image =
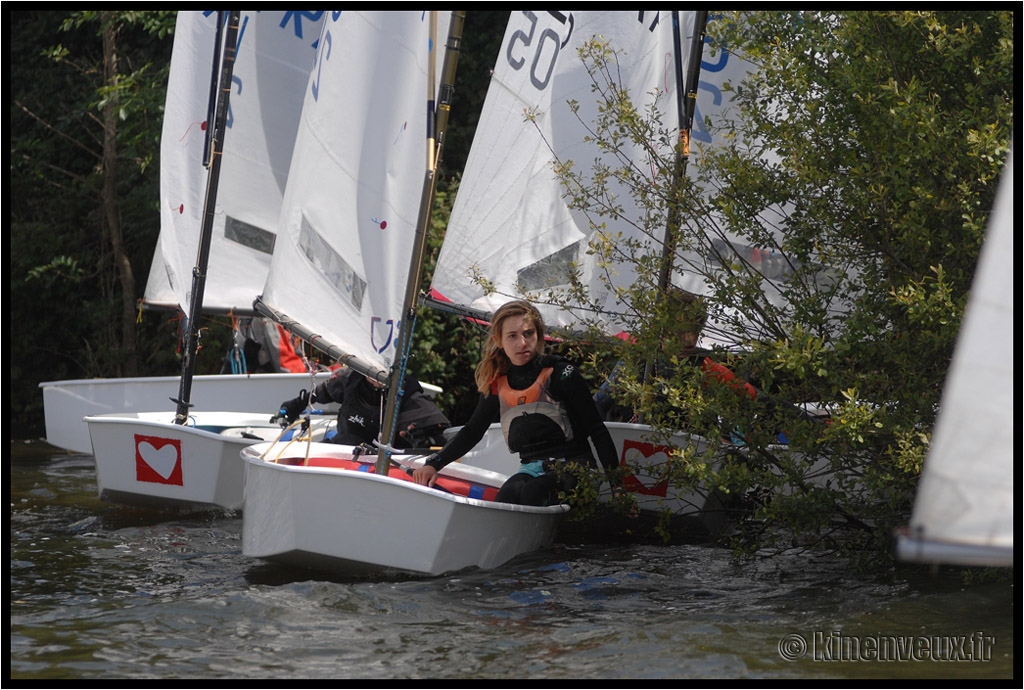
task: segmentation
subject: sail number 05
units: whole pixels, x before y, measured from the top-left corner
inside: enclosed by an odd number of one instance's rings
[[[536,36],[538,17],[532,12],[524,11],[523,14],[529,23],[528,32],[521,29],[514,32],[510,38],[506,52],[506,57],[511,67],[518,71],[525,65],[531,49],[534,52],[530,72],[531,83],[539,90],[545,89],[553,72],[562,43],[559,35],[553,28],[545,28]]]

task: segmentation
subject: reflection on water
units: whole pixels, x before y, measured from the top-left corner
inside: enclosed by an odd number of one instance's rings
[[[1013,585],[1005,582],[963,587],[956,572],[911,569],[887,582],[860,580],[835,563],[802,558],[735,564],[723,550],[705,546],[555,546],[489,571],[474,570],[436,578],[366,581],[339,580],[246,558],[240,552],[241,519],[237,514],[212,513],[185,515],[140,510],[98,502],[91,456],[63,455],[38,444],[15,452],[11,472],[10,666],[12,678],[534,678],[984,678],[1012,678],[1015,646]]]

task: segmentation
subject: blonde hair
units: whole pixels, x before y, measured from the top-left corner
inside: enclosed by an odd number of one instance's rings
[[[530,303],[522,300],[516,300],[503,305],[494,313],[482,358],[475,371],[475,381],[479,391],[485,395],[490,392],[492,383],[508,371],[511,363],[501,346],[503,323],[511,317],[523,316],[526,322],[533,325],[537,333],[537,355],[543,352],[545,337],[545,327],[539,311]]]

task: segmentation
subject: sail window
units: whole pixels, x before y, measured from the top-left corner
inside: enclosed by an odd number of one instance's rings
[[[569,277],[577,261],[582,239],[521,269],[517,275],[517,286],[523,292],[545,289],[567,284]]]
[[[224,232],[226,239],[266,254],[272,255],[276,239],[275,234],[251,224],[239,220],[230,216],[226,216]]]
[[[762,279],[776,281],[791,280],[797,271],[803,268],[804,264],[779,252],[738,243],[715,239],[713,243],[714,251],[713,255],[722,266],[742,270],[747,270],[757,273]],[[832,268],[816,262],[810,262],[806,265],[811,269],[809,275],[817,289],[833,288],[841,277],[839,272]]]
[[[341,297],[350,303],[356,310],[360,311],[367,284],[365,280],[334,250],[303,214],[299,240],[300,249],[310,262],[336,290]]]

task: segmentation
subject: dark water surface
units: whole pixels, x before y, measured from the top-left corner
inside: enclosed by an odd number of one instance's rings
[[[1015,657],[1015,582],[963,585],[958,571],[911,569],[893,581],[866,581],[834,563],[803,558],[736,564],[723,549],[705,546],[555,546],[489,571],[476,570],[436,578],[386,581],[343,581],[272,565],[241,555],[239,514],[166,515],[98,501],[92,456],[65,454],[44,444],[15,442],[8,481],[10,502],[10,677],[16,679],[167,679],[350,678],[603,679],[639,680],[734,678],[1013,678]]]

